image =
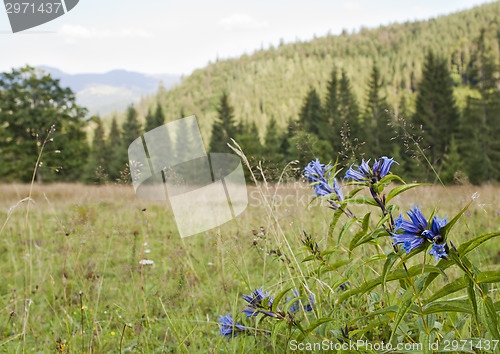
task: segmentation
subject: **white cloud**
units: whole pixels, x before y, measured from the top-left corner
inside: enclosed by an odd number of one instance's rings
[[[65,38],[69,40],[84,39],[91,39],[102,38],[106,39],[129,38],[149,38],[153,36],[147,31],[136,29],[122,29],[116,30],[106,29],[88,28],[80,25],[76,25],[64,24],[57,32],[58,35]]]
[[[354,10],[358,11],[363,9],[363,7],[360,3],[353,1],[345,1],[342,5],[343,8],[347,10]]]
[[[224,29],[229,31],[236,30],[253,30],[260,29],[268,27],[268,23],[266,22],[260,21],[250,16],[243,14],[237,13],[233,14],[220,20],[219,23]]]

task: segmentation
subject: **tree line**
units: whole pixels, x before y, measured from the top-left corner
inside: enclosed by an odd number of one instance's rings
[[[254,164],[262,160],[271,178],[276,177],[288,162],[298,159],[300,167],[316,157],[348,166],[360,157],[369,158],[392,155],[399,163],[399,173],[411,178],[435,180],[439,177],[443,183],[464,182],[469,181],[476,184],[500,180],[500,70],[498,62],[498,46],[488,40],[486,31],[482,30],[474,41],[467,65],[461,68],[459,84],[450,69],[450,60],[431,51],[426,52],[420,81],[414,83],[417,94],[413,102],[403,95],[398,105],[390,105],[385,94],[386,83],[377,62],[372,62],[370,78],[365,84],[365,96],[360,100],[355,93],[345,69],[333,67],[323,92],[313,85],[309,86],[297,117],[290,117],[285,129],[281,128],[272,114],[264,126],[237,116],[231,102],[231,92],[224,91],[218,99],[215,119],[212,125],[208,150],[212,152],[231,152],[226,145],[233,137]],[[0,74],[0,179],[4,181],[29,181],[34,177],[40,181],[82,181],[90,183],[125,182],[129,180],[127,149],[130,143],[144,133],[166,122],[165,107],[159,103],[149,108],[143,125],[136,109],[131,105],[127,110],[122,125],[114,118],[108,133],[100,117],[91,117],[94,127],[92,141],[88,143],[86,109],[77,105],[72,90],[59,87],[59,81],[29,66]],[[170,143],[172,151],[186,154],[186,144],[180,131]],[[42,157],[35,168],[35,162],[44,149]]]

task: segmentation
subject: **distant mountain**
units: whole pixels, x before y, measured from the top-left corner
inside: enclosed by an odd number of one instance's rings
[[[91,114],[99,114],[104,115],[116,111],[123,111],[131,102],[138,102],[141,98],[155,94],[161,83],[167,90],[180,82],[180,76],[176,75],[163,74],[151,75],[123,70],[114,70],[101,74],[96,73],[68,74],[56,68],[45,66],[37,67],[43,70],[55,78],[60,79],[61,86],[65,87],[69,87],[76,93],[77,101],[79,104],[88,108]]]

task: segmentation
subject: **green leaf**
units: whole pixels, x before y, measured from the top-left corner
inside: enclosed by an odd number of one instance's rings
[[[460,256],[461,256],[465,255],[473,250],[483,243],[492,238],[500,236],[500,232],[495,232],[493,233],[485,234],[475,237],[472,239],[462,244],[458,247],[458,252]]]
[[[413,303],[415,296],[413,292],[413,288],[411,287],[405,291],[398,304],[398,309],[394,319],[393,329],[390,337],[389,342],[392,342],[393,337],[398,328],[400,323],[410,308]]]
[[[454,218],[443,227],[440,229],[440,233],[443,238],[447,238],[446,237],[451,230],[455,224],[463,214],[468,208],[472,202],[474,200],[471,200]]]
[[[302,341],[304,340],[305,336],[311,334],[314,329],[321,325],[335,320],[335,318],[321,318],[311,323],[304,332],[298,336],[297,341],[301,342]]]
[[[403,184],[405,184],[404,180],[400,177],[397,175],[391,173],[382,178],[378,183],[385,184],[383,185],[388,185],[391,181],[396,180],[400,181]]]
[[[387,203],[392,199],[398,195],[408,190],[416,187],[426,185],[430,185],[427,183],[417,183],[413,184],[405,184],[394,188],[388,193],[386,198],[385,201]]]
[[[384,228],[380,228],[373,231],[373,232],[363,237],[354,247],[355,248],[356,248],[361,245],[375,240],[376,239],[380,237],[383,237],[390,236]]]
[[[500,282],[500,271],[486,271],[479,273],[476,277],[476,279],[478,283],[495,283]]]
[[[495,340],[500,340],[500,335],[498,329],[498,323],[497,316],[494,305],[492,300],[488,295],[482,300],[483,320],[487,327],[491,335]]]
[[[474,320],[479,329],[479,318],[478,309],[475,291],[475,285],[471,278],[465,274],[463,277],[464,282],[467,286],[467,290],[468,298],[470,304],[473,311]]]
[[[361,204],[373,206],[379,206],[377,202],[371,197],[354,197],[356,198],[346,199],[344,200],[345,202],[355,204]]]
[[[341,203],[339,208],[336,210],[335,211],[331,222],[329,228],[328,236],[332,238],[333,232],[338,221],[342,215],[346,205],[345,201],[344,203]]]
[[[470,306],[468,300],[448,300],[444,301],[436,301],[428,304],[423,307],[423,314],[427,315],[428,314],[448,312],[453,312],[466,313],[471,314],[473,311]]]
[[[353,250],[356,246],[357,242],[364,236],[368,233],[369,224],[369,220],[371,215],[371,213],[367,213],[364,217],[362,223],[362,230],[355,234],[355,236],[353,237],[349,246],[349,250]]]
[[[282,291],[274,298],[272,306],[272,312],[276,312],[278,305],[281,300],[286,293],[292,289],[292,287],[289,287]]]
[[[346,232],[350,229],[351,226],[356,220],[352,218],[350,219],[348,219],[348,220],[343,226],[338,236],[338,240],[337,244],[340,244],[341,240]]]
[[[288,313],[290,308],[295,302],[299,301],[299,304],[298,304],[300,307],[300,300],[304,300],[308,298],[305,296],[301,296],[292,299],[286,302],[282,310],[284,313]]]
[[[452,294],[465,288],[466,286],[466,282],[465,284],[464,278],[459,278],[446,285],[435,293],[430,297],[426,300],[425,299],[424,304],[427,304],[443,297],[447,295]]]
[[[384,266],[381,278],[382,290],[384,290],[385,285],[387,278],[388,273],[394,264],[398,259],[399,258],[397,254],[393,252],[388,255],[385,263]]]

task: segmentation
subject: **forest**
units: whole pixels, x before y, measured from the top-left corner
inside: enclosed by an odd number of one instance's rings
[[[308,42],[286,43],[234,59],[218,60],[184,78],[181,84],[168,91],[161,87],[155,96],[144,98],[140,103],[112,116],[88,117],[85,108],[78,106],[71,90],[59,87],[58,80],[28,66],[0,74],[0,151],[4,159],[0,172],[2,181],[30,181],[33,156],[44,147],[47,154],[35,173],[38,181],[83,181],[89,183],[127,183],[129,178],[127,150],[129,144],[141,134],[167,122],[196,114],[207,149],[213,152],[228,151],[227,143],[234,138],[254,164],[262,160],[272,180],[288,162],[297,160],[302,167],[315,156],[347,167],[361,157],[366,159],[391,155],[399,164],[397,171],[411,178],[443,183],[478,184],[500,180],[500,143],[496,137],[500,132],[500,31],[498,24],[500,2],[496,2],[428,21],[410,22],[316,38]],[[182,137],[173,138],[174,144],[182,144]]]

